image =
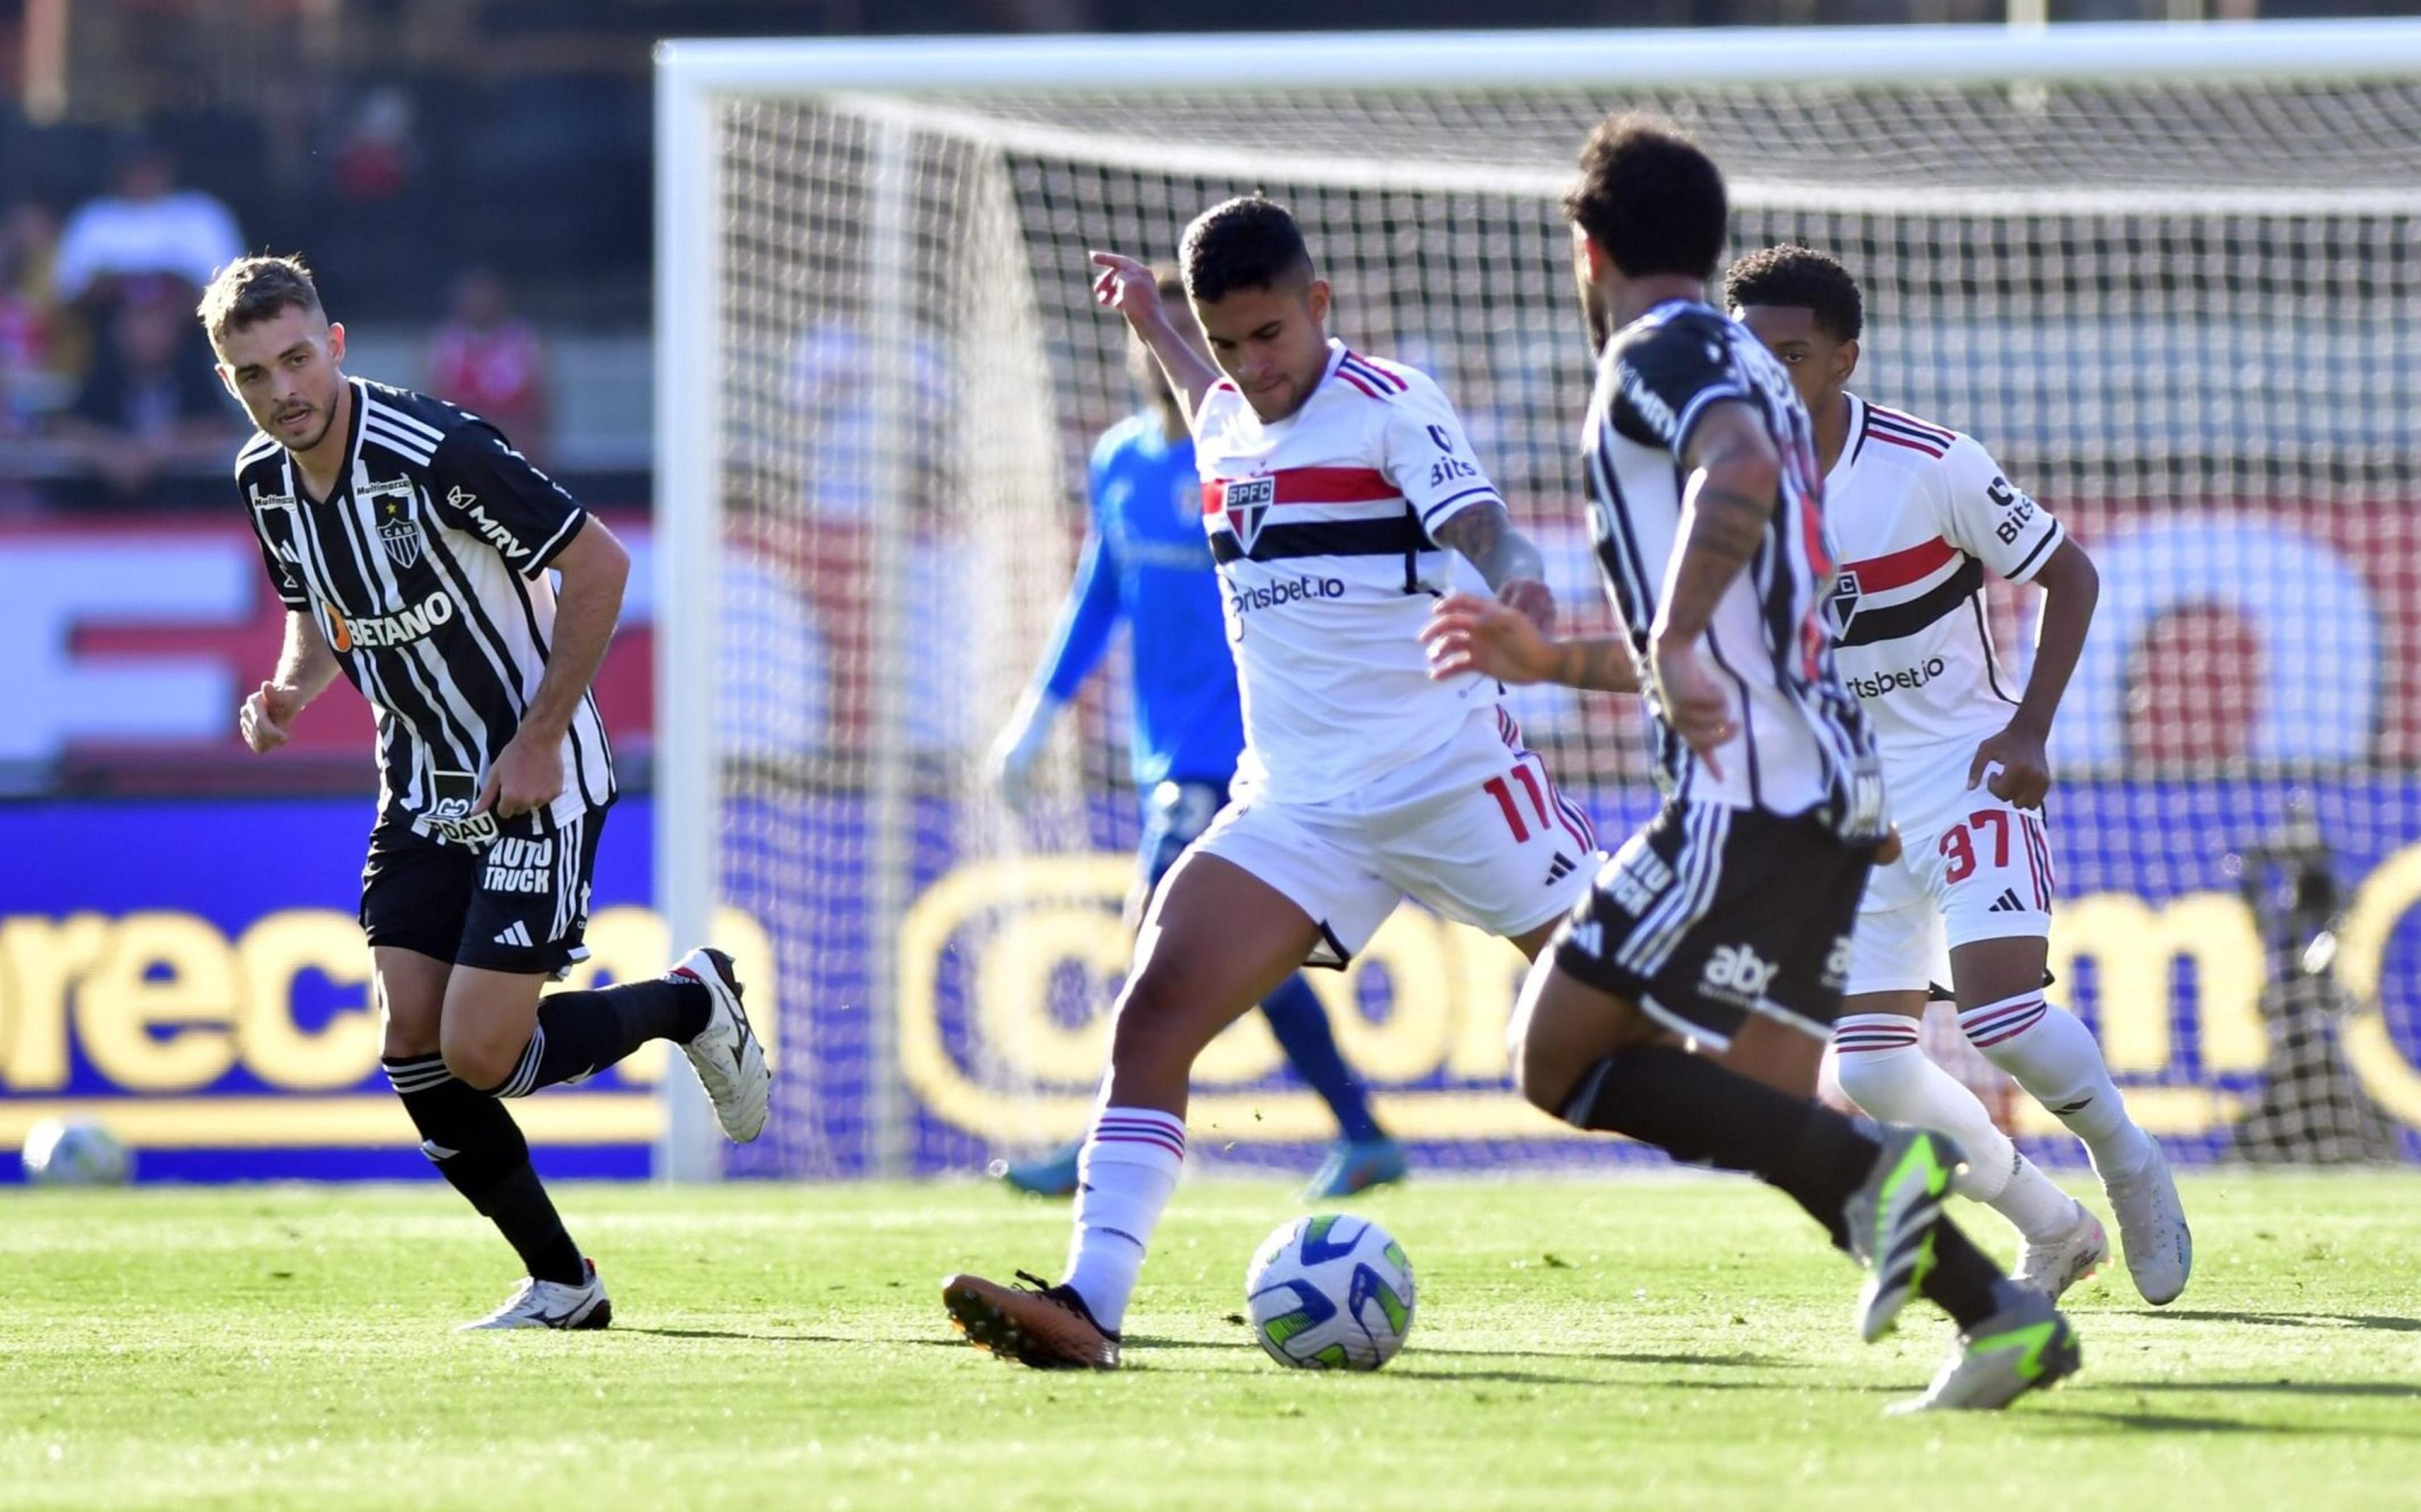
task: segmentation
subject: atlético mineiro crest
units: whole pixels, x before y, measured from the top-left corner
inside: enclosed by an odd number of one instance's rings
[[[1844,569],[1837,574],[1830,598],[1836,638],[1845,636],[1856,614],[1862,588],[1854,570]]]
[[[375,501],[377,533],[387,554],[398,568],[409,569],[421,557],[425,539],[415,512],[409,508],[413,487],[407,478],[374,484],[360,490],[364,499]]]
[[[1243,553],[1250,557],[1255,548],[1269,508],[1274,502],[1275,481],[1273,477],[1264,476],[1229,482],[1225,490],[1224,507]]]

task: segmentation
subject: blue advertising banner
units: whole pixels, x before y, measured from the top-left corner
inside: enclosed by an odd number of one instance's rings
[[[365,799],[322,800],[39,803],[0,806],[0,1139],[12,1150],[37,1120],[61,1115],[97,1117],[137,1150],[137,1178],[203,1180],[291,1177],[420,1177],[430,1170],[378,1066],[380,1029],[367,988],[367,956],[354,913],[371,804]],[[651,1088],[664,1058],[660,1049],[579,1088],[515,1105],[548,1175],[642,1176],[661,1117]],[[648,812],[644,801],[616,807],[600,846],[586,982],[661,971],[667,958],[662,925],[648,910]],[[18,1177],[14,1159],[0,1161],[0,1180]]]
[[[814,1006],[791,1017],[777,1101],[778,1139],[734,1154],[737,1170],[849,1176],[875,1168],[890,1137],[898,1165],[918,1172],[976,1169],[996,1152],[1045,1144],[1081,1130],[1107,1049],[1107,1005],[1129,955],[1118,910],[1132,875],[1123,851],[965,860],[955,852],[965,816],[931,802],[916,815],[914,894],[896,942],[895,1001],[873,1004],[864,808],[853,797],[823,795],[744,806],[726,816],[726,880],[731,903],[766,926],[781,959],[783,1001]],[[2421,1159],[2421,783],[2366,776],[2320,782],[2084,783],[2062,787],[2050,818],[2060,875],[2051,960],[2059,1000],[2094,1025],[2137,1116],[2184,1160],[2219,1157],[2263,1094],[2280,1005],[2276,983],[2287,958],[2271,950],[2232,858],[2282,834],[2300,804],[2327,839],[2347,911],[2332,966],[2354,1005],[2334,1031],[2344,1076],[2298,1095],[2371,1103],[2399,1124],[2402,1152]],[[1576,1139],[1507,1091],[1505,1029],[1523,963],[1505,943],[1404,908],[1347,974],[1312,972],[1348,1056],[1375,1088],[1382,1117],[1431,1164],[1479,1166],[1508,1159],[1621,1160],[1628,1147]],[[1247,1016],[1197,1064],[1189,1121],[1201,1162],[1302,1163],[1306,1144],[1329,1136],[1324,1110],[1281,1070],[1279,1052],[1257,1016]],[[2007,1097],[2009,1117],[2046,1160],[2072,1163],[2081,1152],[2030,1099]],[[1642,816],[1645,792],[1597,804],[1601,833],[1618,836]],[[905,1129],[885,1132],[881,1079],[896,1064]],[[1097,807],[1091,827],[1105,849],[1132,829],[1125,815]]]
[[[376,1066],[380,1038],[354,910],[369,805],[348,799],[35,803],[0,812],[0,1148],[47,1115],[97,1116],[135,1148],[141,1179],[424,1177],[429,1170]],[[853,794],[747,803],[725,815],[727,906],[715,933],[742,962],[755,1015],[777,1048],[776,1117],[762,1140],[731,1155],[739,1174],[848,1177],[882,1168],[960,1173],[1081,1128],[1107,1047],[1106,1013],[1129,951],[1119,909],[1132,879],[1131,814],[1095,810],[1096,852],[970,861],[958,852],[966,815],[937,800],[917,808],[914,886],[897,939],[870,939],[867,806]],[[2051,819],[2061,876],[2052,959],[2061,1000],[2092,1022],[2138,1116],[2184,1158],[2217,1156],[2262,1095],[2276,1039],[2279,966],[2229,859],[2286,829],[2292,797],[2326,835],[2346,910],[2331,967],[2353,1005],[2335,1032],[2349,1088],[2398,1121],[2403,1152],[2421,1158],[2421,782],[2367,777],[2319,783],[2080,784],[2063,789]],[[1478,1166],[1507,1159],[1625,1160],[1625,1147],[1574,1139],[1507,1092],[1504,1029],[1523,965],[1507,946],[1404,908],[1349,973],[1314,973],[1346,1052],[1376,1090],[1381,1115],[1432,1164]],[[1198,1068],[1191,1121],[1204,1163],[1297,1164],[1328,1130],[1320,1106],[1288,1078],[1267,1029],[1252,1015],[1214,1045]],[[663,1115],[654,1091],[667,1050],[652,1047],[604,1076],[515,1104],[549,1175],[643,1176]],[[649,898],[649,805],[617,804],[601,845],[586,984],[656,973],[675,952]],[[1619,835],[1647,795],[1599,805],[1602,830]],[[2022,1097],[2008,1105],[2022,1132],[2050,1136],[2057,1127]]]

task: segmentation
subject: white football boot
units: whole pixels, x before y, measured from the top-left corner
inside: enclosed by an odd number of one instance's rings
[[[2079,1203],[2072,1226],[2044,1242],[2027,1241],[2014,1280],[2055,1302],[2069,1289],[2088,1277],[2109,1259],[2110,1246],[2102,1224]]]
[[[748,1143],[759,1136],[769,1113],[771,1075],[761,1043],[753,1031],[742,1001],[742,990],[727,954],[704,946],[688,953],[669,974],[696,980],[707,988],[712,1004],[707,1027],[681,1047],[712,1103],[721,1127],[734,1143]]]
[[[2104,1190],[2118,1224],[2126,1266],[2138,1292],[2152,1305],[2165,1305],[2183,1292],[2194,1266],[2192,1236],[2166,1159],[2156,1146],[2145,1165],[2132,1176],[2104,1179]]]
[[[495,1310],[482,1318],[458,1326],[458,1332],[518,1329],[597,1330],[608,1327],[613,1310],[594,1262],[583,1258],[585,1281],[579,1286],[524,1278],[513,1294]]]

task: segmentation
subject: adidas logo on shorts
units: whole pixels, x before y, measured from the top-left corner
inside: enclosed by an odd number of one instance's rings
[[[1989,912],[2028,912],[2012,889],[2006,889],[1988,908]]]
[[[1558,850],[1554,854],[1544,885],[1552,886],[1565,879],[1576,869],[1578,864]]]
[[[523,921],[516,920],[506,929],[494,937],[493,943],[498,944],[531,947],[534,943]]]

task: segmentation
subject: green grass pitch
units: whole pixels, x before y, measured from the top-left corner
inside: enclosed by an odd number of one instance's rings
[[[1360,1205],[1404,1241],[1420,1276],[1419,1314],[1406,1353],[1375,1377],[1280,1372],[1235,1318],[1248,1254],[1296,1205],[1273,1184],[1201,1181],[1179,1192],[1130,1319],[1129,1370],[1106,1377],[1026,1373],[958,1345],[937,1303],[948,1270],[1053,1270],[1065,1243],[1065,1209],[972,1185],[659,1189],[567,1186],[560,1202],[612,1286],[618,1321],[607,1333],[460,1336],[448,1329],[500,1299],[515,1270],[500,1242],[444,1188],[0,1193],[0,1507],[55,1507],[737,1509],[1424,1507],[2091,1508],[2421,1505],[2421,1177],[2219,1174],[2187,1178],[2199,1271],[2178,1305],[2144,1308],[2116,1267],[2072,1295],[2086,1369],[2070,1386],[2005,1414],[1884,1421],[1881,1409],[1929,1379],[1948,1332],[1929,1309],[1879,1347],[1859,1347],[1848,1322],[1856,1275],[1784,1200],[1738,1181],[1681,1178],[1417,1182]],[[1961,1204],[1976,1234],[2007,1248],[1999,1220]]]

